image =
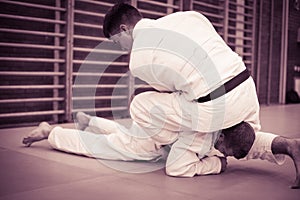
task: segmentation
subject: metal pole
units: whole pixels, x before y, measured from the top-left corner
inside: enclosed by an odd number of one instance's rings
[[[272,72],[272,68],[273,52],[273,33],[274,25],[273,27],[274,21],[274,0],[271,0],[271,10],[270,17],[271,15],[270,26],[270,33],[269,44],[270,42],[269,51],[268,68],[268,72],[267,89],[267,105],[271,104],[270,103],[271,95]]]
[[[54,39],[54,46],[60,46],[60,38],[57,36],[55,36]],[[59,83],[59,76],[54,76],[53,79],[53,83],[54,85],[58,85]],[[54,50],[54,56],[55,60],[58,59],[59,59],[60,51],[58,50]],[[53,89],[53,97],[55,98],[59,97],[59,93],[58,89]],[[55,11],[55,20],[60,20],[61,16],[60,15],[60,11]],[[56,23],[55,26],[55,33],[59,34],[60,32],[60,25]],[[55,62],[54,65],[54,72],[59,72],[59,63]],[[58,110],[58,103],[57,101],[53,101],[53,109],[54,111]],[[56,0],[56,7],[61,8],[61,4],[60,0]],[[57,123],[58,121],[58,115],[53,115],[53,121]]]
[[[257,62],[256,79],[256,87],[257,93],[259,96],[260,90],[260,79],[261,63],[261,48],[262,32],[262,26],[263,6],[263,1],[265,0],[260,0],[260,4],[259,21],[259,25],[258,42],[258,51]]]
[[[288,28],[289,8],[289,0],[283,0],[283,8],[282,13],[283,11],[282,18],[282,30],[281,45],[282,43],[281,52],[281,56],[280,75],[279,102],[279,103],[284,104],[285,104],[286,98],[286,85],[287,65],[287,61],[288,41]]]
[[[252,47],[251,54],[252,52],[251,61],[251,76],[254,77],[255,75],[255,71],[254,67],[255,63],[255,59],[256,53],[255,55],[256,39],[256,10],[257,4],[256,6],[257,1],[255,0],[254,0],[253,5],[253,14],[252,25],[253,23],[252,30]]]
[[[174,12],[174,9],[169,7],[167,9],[167,14],[170,14]],[[167,4],[169,4],[173,5],[174,4],[174,0],[167,0]]]
[[[224,5],[224,21],[223,34],[223,38],[226,43],[228,43],[228,30],[229,14],[229,0],[225,0]]]
[[[74,26],[74,0],[68,0],[67,3],[67,27],[66,34],[67,32],[66,39],[66,64],[65,69],[66,73],[65,78],[65,91],[66,89],[65,98],[65,120],[67,121],[71,121],[72,117],[72,85],[73,65],[73,46]]]

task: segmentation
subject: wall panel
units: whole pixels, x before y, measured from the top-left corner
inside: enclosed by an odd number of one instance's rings
[[[66,50],[64,43],[66,21],[63,19],[66,12],[65,2],[60,0],[54,1],[36,1],[32,0],[22,1],[9,1],[3,0],[0,4],[0,46],[1,50],[0,55],[0,60],[1,64],[0,71],[0,120],[0,126],[9,126],[9,124],[34,122],[39,120],[54,121],[62,120],[61,116],[65,114],[64,101],[64,94],[65,84],[64,80],[65,72],[65,57],[60,54]]]
[[[51,1],[29,0],[16,1],[8,0],[1,0],[0,5],[0,122],[0,127],[13,126],[24,124],[36,124],[41,121],[46,121],[54,123],[65,122],[72,122],[74,113],[81,111],[100,116],[120,118],[129,116],[128,107],[132,94],[136,94],[153,89],[140,80],[132,77],[128,70],[128,63],[129,57],[119,46],[104,38],[102,31],[103,19],[107,9],[113,5],[114,1],[104,0],[55,0]],[[254,28],[256,7],[255,0],[190,0],[186,1],[180,0],[132,0],[127,1],[138,8],[145,17],[155,19],[177,11],[188,10],[195,10],[201,12],[211,20],[215,28],[230,46],[242,56],[248,68],[252,71],[254,56],[253,52],[255,32]]]

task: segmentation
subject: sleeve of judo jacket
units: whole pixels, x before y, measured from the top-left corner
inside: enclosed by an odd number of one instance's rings
[[[217,156],[205,156],[211,149],[211,142],[212,142],[210,133],[206,134],[182,133],[178,139],[172,146],[171,150],[167,159],[166,168],[166,173],[171,176],[190,177],[197,175],[220,174],[222,166],[220,158]]]

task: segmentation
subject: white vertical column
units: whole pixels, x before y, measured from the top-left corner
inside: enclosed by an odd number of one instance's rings
[[[245,0],[237,0],[237,12],[236,21],[237,19],[236,26],[236,34],[235,46],[236,44],[235,52],[242,56],[243,56],[243,51],[244,53],[243,47],[243,43],[244,31],[243,31],[245,28],[244,24],[245,18],[243,14],[245,11],[244,4],[245,6]]]
[[[55,75],[54,74],[53,81],[53,85],[59,85],[59,76]],[[57,36],[55,36],[54,39],[54,46],[60,46],[60,38]],[[54,50],[54,59],[56,60],[60,58],[60,51],[58,50]],[[55,11],[55,20],[60,20],[61,18],[60,11]],[[56,98],[59,96],[59,92],[58,89],[53,89],[53,97]],[[59,72],[59,64],[60,63],[56,62],[54,64],[54,72]],[[57,101],[53,101],[53,110],[55,111],[59,109]],[[55,29],[55,33],[60,33],[60,25],[56,23],[54,29]],[[61,4],[60,0],[56,0],[56,7],[61,8]],[[58,122],[58,115],[53,115],[53,120],[54,122]]]
[[[281,45],[281,53],[280,74],[280,78],[279,97],[279,103],[284,104],[286,100],[286,86],[287,66],[287,61],[288,41],[288,28],[289,8],[289,0],[283,0],[282,20],[282,24]]]
[[[72,117],[72,94],[73,64],[73,47],[74,27],[74,12],[75,0],[68,0],[67,3],[67,17],[66,38],[66,53],[65,74],[65,92],[66,90],[65,97],[65,120],[67,121],[71,121]]]
[[[170,7],[168,7],[167,10],[167,14],[170,14],[174,12],[174,9]],[[167,0],[167,4],[172,5],[174,4],[174,0]]]
[[[228,43],[228,31],[229,15],[229,0],[225,0],[224,3],[224,19],[223,23],[224,21],[223,34],[223,38],[226,43]]]

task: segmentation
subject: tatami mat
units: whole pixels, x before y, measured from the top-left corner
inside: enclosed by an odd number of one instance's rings
[[[154,172],[138,174],[122,172],[108,167],[98,160],[52,150],[46,141],[34,144],[29,148],[25,148],[21,143],[22,139],[33,127],[0,129],[0,160],[1,164],[0,177],[0,199],[44,200],[51,199],[79,199],[128,200],[137,199],[150,200],[167,199],[174,200],[181,199],[185,200],[192,199],[242,199],[287,200],[300,199],[300,190],[292,190],[288,188],[294,181],[295,171],[292,161],[288,158],[285,163],[281,166],[258,160],[238,161],[230,158],[227,171],[220,175],[200,176],[192,178],[176,178],[166,176],[163,169]],[[261,110],[261,119],[263,130],[290,137],[300,137],[300,105],[293,105],[277,106],[263,106]],[[63,127],[73,127],[73,124],[64,124]],[[123,124],[129,122],[125,120]],[[134,167],[142,166],[139,164]],[[120,165],[125,163],[119,162]]]

